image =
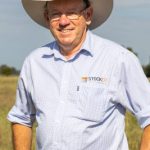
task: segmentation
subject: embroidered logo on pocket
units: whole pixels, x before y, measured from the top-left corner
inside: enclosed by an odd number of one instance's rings
[[[86,76],[82,76],[84,77],[81,77],[81,81],[85,83],[90,82],[95,82],[103,84],[106,84],[107,82],[107,78],[103,77],[92,77],[88,76],[90,77]]]

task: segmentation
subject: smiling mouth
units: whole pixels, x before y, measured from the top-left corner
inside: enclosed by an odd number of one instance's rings
[[[73,31],[73,29],[60,29],[62,30],[58,30],[63,33],[67,33]]]

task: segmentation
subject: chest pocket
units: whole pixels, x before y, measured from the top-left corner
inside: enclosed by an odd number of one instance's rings
[[[91,121],[100,122],[104,120],[104,115],[106,110],[107,102],[107,89],[105,85],[99,85],[101,84],[95,85],[86,84],[86,85],[83,84],[79,86],[72,86],[69,91],[69,100],[76,105],[77,109],[78,109],[81,111],[81,115],[80,117],[85,120]]]

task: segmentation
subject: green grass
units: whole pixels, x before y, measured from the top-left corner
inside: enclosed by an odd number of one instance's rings
[[[17,77],[14,76],[10,77],[6,77],[0,76],[0,150],[12,150],[12,143],[11,139],[12,139],[10,122],[6,119],[8,112],[14,103],[15,99],[16,90],[17,82]],[[126,129],[127,137],[129,145],[130,150],[138,150],[142,131],[139,127],[136,120],[134,116],[133,116],[128,112],[127,111],[126,120]],[[33,143],[32,150],[35,150],[35,127],[34,130]]]

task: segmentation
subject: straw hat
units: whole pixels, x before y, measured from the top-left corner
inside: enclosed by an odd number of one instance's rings
[[[93,17],[92,22],[89,27],[90,29],[94,29],[101,25],[102,23],[106,21],[106,20],[109,16],[111,13],[113,5],[113,0],[89,0],[92,2],[93,8]],[[53,0],[22,0],[22,2],[23,6],[27,13],[35,22],[44,27],[49,28],[46,25],[46,23],[44,17],[44,6],[46,2],[47,1],[51,1]]]

